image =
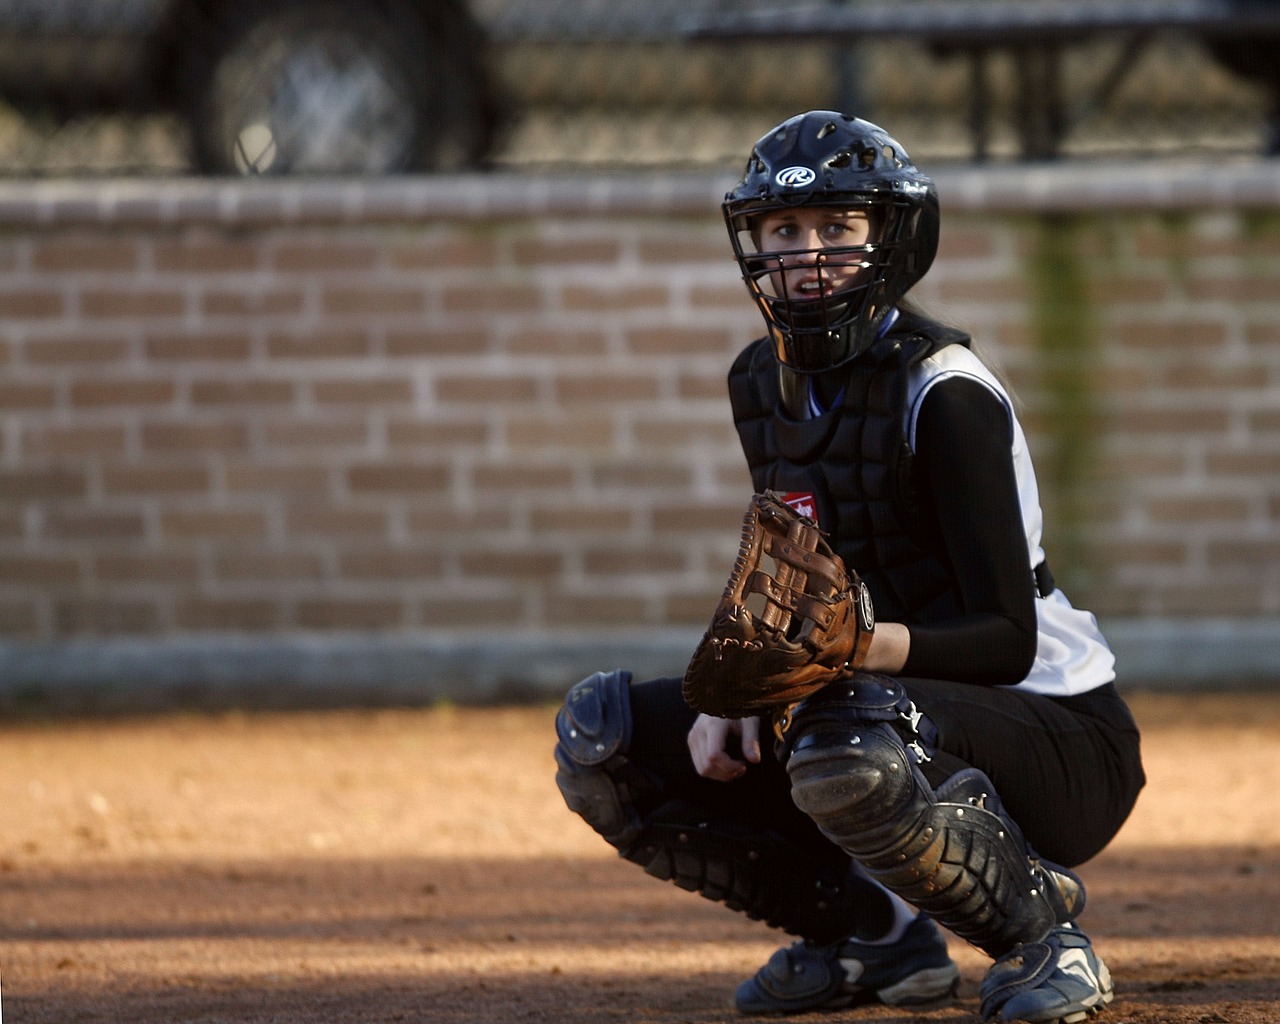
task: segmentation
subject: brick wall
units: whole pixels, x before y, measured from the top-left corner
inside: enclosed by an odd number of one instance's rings
[[[7,183],[0,188],[0,683],[137,678],[180,663],[187,679],[235,663],[241,679],[289,677],[296,652],[321,643],[324,664],[358,644],[369,666],[385,651],[408,652],[407,686],[444,664],[458,687],[538,676],[534,661],[571,675],[587,629],[671,660],[700,628],[724,580],[749,482],[729,422],[723,383],[727,362],[759,329],[730,261],[716,207],[724,179],[655,175],[636,178],[460,178],[351,183],[208,182]],[[1196,169],[998,170],[939,173],[946,213],[940,259],[917,294],[930,310],[972,331],[1018,392],[1047,493],[1050,557],[1072,596],[1133,641],[1130,662],[1212,621],[1224,652],[1240,648],[1241,629],[1268,632],[1280,611],[1280,173],[1264,162],[1205,180]]]

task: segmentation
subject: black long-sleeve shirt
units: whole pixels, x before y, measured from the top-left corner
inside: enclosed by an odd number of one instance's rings
[[[1036,587],[1031,569],[1012,452],[1013,433],[1009,410],[986,385],[959,376],[938,382],[925,394],[916,420],[915,467],[923,492],[935,511],[944,549],[961,585],[964,606],[961,618],[942,623],[910,625],[911,646],[902,674],[992,685],[1013,685],[1028,676],[1037,650]]]

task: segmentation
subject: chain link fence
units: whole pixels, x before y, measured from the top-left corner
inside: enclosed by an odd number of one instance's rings
[[[751,139],[802,108],[842,107],[884,123],[921,162],[972,160],[972,66],[907,39],[722,42],[690,38],[688,26],[701,15],[780,6],[779,0],[476,0],[444,17],[445,0],[433,0],[425,22],[418,0],[375,0],[305,3],[300,0],[0,0],[0,174],[11,177],[326,169],[307,154],[345,139],[344,171],[381,170],[368,155],[404,143],[384,169],[535,168],[736,168]],[[1063,49],[1061,75],[1068,124],[1058,150],[1066,157],[1253,155],[1268,149],[1272,96],[1263,80],[1232,71],[1188,32],[1158,31],[1139,49],[1105,36]],[[987,63],[987,158],[1017,159],[1020,80],[1011,54],[993,51]],[[242,66],[275,68],[275,108],[249,103],[244,81],[228,83],[226,53],[235,53]],[[298,142],[266,129],[287,99],[296,118]],[[335,12],[324,35],[290,45],[302,36],[300,8],[310,33],[319,9]],[[319,119],[344,110],[348,121],[337,133]],[[415,112],[416,129],[394,115],[405,108]],[[363,50],[348,41],[365,33],[372,42]]]

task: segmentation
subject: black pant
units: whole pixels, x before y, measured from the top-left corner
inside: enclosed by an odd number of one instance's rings
[[[911,699],[939,728],[938,752],[926,772],[935,784],[966,765],[980,769],[991,779],[1000,798],[1038,855],[1069,868],[1090,859],[1109,843],[1128,816],[1145,781],[1140,755],[1138,730],[1127,707],[1112,684],[1075,697],[1053,698],[1004,687],[986,687],[945,681],[902,678]],[[739,779],[727,783],[704,779],[694,771],[685,739],[696,715],[682,700],[679,679],[660,679],[632,686],[634,726],[630,757],[660,778],[667,797],[686,799],[731,815],[745,824],[773,828],[823,859],[844,857],[792,803],[787,773],[772,756],[769,733],[762,736],[763,759]]]

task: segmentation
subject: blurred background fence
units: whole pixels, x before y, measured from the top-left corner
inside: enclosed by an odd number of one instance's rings
[[[439,161],[446,166],[478,162],[503,168],[723,167],[740,159],[741,140],[801,109],[846,105],[893,127],[915,157],[930,162],[968,159],[974,154],[970,128],[974,68],[959,54],[896,35],[850,43],[843,38],[741,40],[730,45],[689,35],[697,21],[780,5],[759,0],[639,0],[626,4],[588,0],[469,0],[461,14],[479,32],[449,46],[466,65],[482,68],[491,109],[468,117],[487,121],[482,138]],[[11,176],[134,173],[181,175],[193,170],[191,122],[214,117],[199,93],[217,87],[208,55],[226,50],[251,21],[245,11],[284,14],[286,0],[0,0],[0,172]],[[1171,28],[1134,34],[1064,35],[1061,75],[1064,106],[1072,121],[1060,148],[1067,156],[1239,155],[1266,149],[1276,73],[1276,39],[1262,40],[1262,54],[1222,55],[1194,33]],[[995,50],[985,64],[991,159],[1017,155],[1017,108],[1026,97],[1014,52]],[[348,12],[379,10],[394,25],[405,21],[414,0],[369,0],[345,5]],[[467,83],[460,64],[432,69],[451,93],[483,91],[477,82]],[[875,7],[944,9],[956,0],[900,0]],[[1028,9],[1079,6],[1078,0],[1021,0]],[[342,20],[347,37],[368,25]],[[269,54],[277,41],[261,41],[258,54]],[[431,9],[450,8],[455,0],[435,0]],[[1085,15],[1106,6],[1085,2]]]

